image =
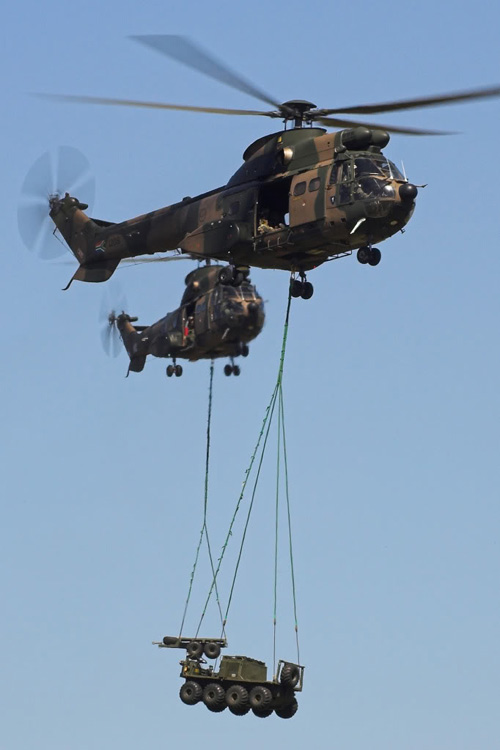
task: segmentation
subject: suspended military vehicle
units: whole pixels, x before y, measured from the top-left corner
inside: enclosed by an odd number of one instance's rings
[[[185,638],[165,636],[162,641],[154,644],[162,648],[186,648],[186,658],[181,661],[181,677],[185,678],[179,694],[183,704],[192,705],[202,702],[210,711],[218,713],[228,708],[233,715],[242,716],[252,711],[255,716],[265,718],[274,713],[281,718],[293,718],[298,708],[298,704],[295,693],[302,691],[304,667],[293,663],[280,660],[273,680],[267,680],[267,668],[265,662],[244,656],[223,656],[218,671],[211,665],[207,665],[203,655],[210,659],[217,659],[221,651],[227,644],[225,639],[205,638]]]

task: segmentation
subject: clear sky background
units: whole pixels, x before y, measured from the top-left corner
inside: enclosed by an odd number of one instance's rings
[[[186,364],[182,379],[165,379],[165,361],[150,359],[143,373],[125,378],[127,358],[108,359],[101,348],[98,316],[106,286],[77,283],[62,292],[76,265],[42,261],[24,248],[17,227],[17,207],[24,177],[39,155],[62,144],[77,147],[87,156],[98,184],[93,216],[116,222],[225,184],[240,165],[243,151],[255,139],[280,127],[275,121],[54,103],[30,97],[29,92],[71,93],[252,109],[257,101],[166,59],[127,38],[130,34],[171,33],[188,35],[280,101],[303,97],[325,108],[384,101],[500,83],[498,36],[500,13],[492,2],[329,3],[305,2],[202,3],[19,2],[3,9],[1,183],[2,457],[0,750],[90,750],[181,747],[338,748],[344,750],[471,750],[500,747],[499,694],[499,398],[500,258],[498,195],[500,99],[385,116],[381,122],[460,131],[456,136],[432,138],[393,137],[385,152],[417,184],[426,183],[407,231],[383,243],[379,267],[360,266],[353,257],[329,263],[309,275],[316,291],[311,301],[293,300],[284,383],[301,654],[306,679],[297,715],[290,721],[209,713],[203,706],[185,707],[178,699],[180,651],[158,651],[150,641],[178,632],[202,516],[208,363]],[[221,361],[216,362],[209,520],[214,550],[222,543],[276,378],[288,282],[286,272],[254,270],[251,277],[266,301],[267,323],[237,378],[224,378]],[[228,625],[229,651],[272,662],[272,605],[274,458],[271,449],[255,508]],[[189,263],[129,267],[115,274],[131,313],[150,324],[178,305]],[[295,659],[286,558],[280,560],[278,658]],[[204,554],[185,632],[195,630],[206,591],[207,562]],[[238,543],[234,535],[221,582],[223,599]],[[208,612],[205,635],[218,635],[216,612]]]

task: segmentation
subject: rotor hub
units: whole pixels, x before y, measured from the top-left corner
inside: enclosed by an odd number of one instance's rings
[[[310,111],[315,109],[316,105],[311,102],[304,100],[291,100],[280,105],[280,112],[285,121],[294,120],[295,127],[302,127],[304,122],[310,122],[313,118]]]

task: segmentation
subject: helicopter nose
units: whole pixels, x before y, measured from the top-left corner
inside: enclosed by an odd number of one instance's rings
[[[399,187],[399,193],[400,199],[404,202],[409,202],[414,201],[418,193],[418,190],[416,186],[410,183],[405,183]]]

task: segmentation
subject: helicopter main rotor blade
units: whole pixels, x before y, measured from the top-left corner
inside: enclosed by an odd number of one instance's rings
[[[250,95],[277,108],[279,104],[270,96],[256,87],[241,76],[230,69],[223,63],[185,37],[177,35],[134,35],[129,37],[142,43],[175,60],[207,76],[225,84],[235,89]]]
[[[379,124],[370,123],[359,121],[353,121],[346,119],[323,117],[317,117],[314,121],[329,127],[349,127],[349,128],[362,126],[372,129],[378,129],[393,133],[418,136],[441,135],[451,135],[456,133],[450,131],[443,131],[429,130],[407,127],[403,127]]]
[[[363,105],[345,108],[323,109],[317,111],[319,116],[339,113],[346,114],[371,114],[396,111],[440,105],[469,100],[496,97],[500,96],[500,86],[490,87],[470,90],[435,96],[396,101],[369,105]]]
[[[155,102],[148,102],[136,100],[118,99],[102,97],[56,94],[44,94],[36,93],[35,96],[56,101],[124,106],[140,107],[157,109],[176,110],[206,113],[232,115],[245,115],[272,116],[269,112],[249,110],[232,109],[211,107],[203,107]]]

